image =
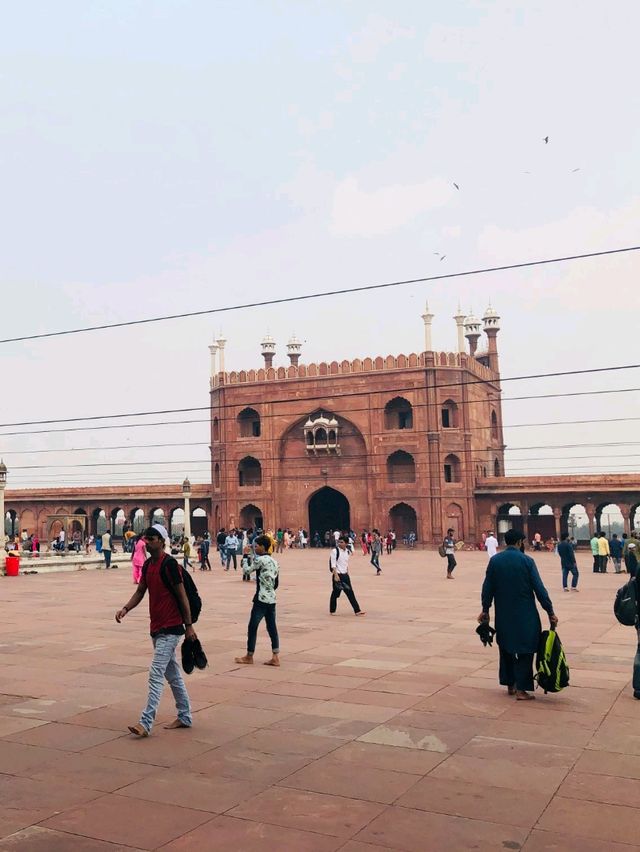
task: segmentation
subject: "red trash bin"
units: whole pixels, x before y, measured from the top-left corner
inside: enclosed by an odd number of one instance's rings
[[[20,558],[16,556],[7,556],[6,559],[6,571],[5,569],[6,576],[19,576],[19,568]]]

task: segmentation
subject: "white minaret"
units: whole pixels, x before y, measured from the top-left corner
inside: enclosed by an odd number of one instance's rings
[[[212,379],[216,376],[216,358],[218,350],[218,345],[214,342],[209,345],[209,349],[211,358],[210,365],[210,373]]]
[[[219,372],[224,374],[225,370],[225,348],[227,340],[221,332],[216,341],[218,347],[219,353]]]
[[[457,326],[457,351],[461,353],[465,352],[464,323],[467,316],[463,313],[459,302],[457,312],[457,314],[453,317]]]
[[[275,354],[276,343],[273,337],[267,332],[261,343],[261,352],[265,362],[265,368],[272,367]]]
[[[430,312],[428,301],[426,303],[425,312],[422,317],[424,323],[425,337],[425,352],[429,352],[433,351],[432,338],[432,321],[434,317],[434,314]]]
[[[301,354],[301,350],[302,342],[296,337],[295,332],[287,343],[287,351],[291,366],[297,367],[298,365]]]

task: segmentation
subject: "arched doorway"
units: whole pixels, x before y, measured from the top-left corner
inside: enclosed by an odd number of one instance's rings
[[[340,492],[332,488],[325,486],[315,493],[309,501],[309,532],[312,537],[317,531],[322,537],[327,530],[335,530],[348,531],[350,527],[350,507],[347,498]]]
[[[241,509],[239,519],[240,527],[244,529],[263,529],[263,525],[264,523],[262,510],[253,504],[248,504]]]
[[[465,535],[464,522],[464,515],[462,507],[456,503],[452,503],[447,506],[445,513],[446,529],[452,528],[454,531],[454,536],[457,540],[464,539]]]
[[[415,509],[408,504],[402,502],[393,506],[389,512],[389,529],[396,533],[397,539],[402,539],[407,536],[412,532],[417,535],[417,517]]]

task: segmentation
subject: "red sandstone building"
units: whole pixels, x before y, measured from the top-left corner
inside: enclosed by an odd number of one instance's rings
[[[536,531],[555,538],[570,528],[570,510],[580,503],[590,533],[600,528],[604,508],[612,503],[618,505],[626,532],[639,523],[640,488],[636,474],[599,474],[591,476],[505,477],[498,345],[499,316],[489,307],[481,321],[457,311],[457,352],[434,352],[431,340],[431,312],[424,312],[425,346],[423,353],[308,364],[300,363],[301,344],[294,336],[287,345],[288,366],[273,366],[276,344],[269,335],[262,341],[263,368],[226,372],[224,361],[226,340],[219,338],[211,347],[211,485],[193,485],[191,529],[198,532],[223,526],[305,527],[312,534],[334,528],[393,528],[399,535],[414,531],[421,543],[439,542],[448,527],[468,542],[477,542],[483,530],[520,525],[531,539]],[[178,529],[184,503],[179,484],[127,487],[8,490],[6,534],[37,531],[43,541],[52,538],[63,516],[78,516],[84,530],[95,535],[108,526],[117,535],[126,519],[138,530],[154,518]],[[477,346],[484,331],[485,346]]]
[[[448,527],[453,527],[458,537],[475,539],[479,530],[473,489],[478,479],[504,473],[502,424],[497,339],[500,318],[492,308],[483,316],[488,348],[480,353],[477,348],[482,326],[477,319],[458,314],[458,353],[434,353],[430,341],[431,313],[424,314],[426,345],[423,353],[314,364],[299,364],[301,344],[294,338],[288,343],[288,367],[273,367],[275,343],[268,335],[263,342],[264,368],[228,373],[212,365],[211,398],[212,505],[215,525],[306,527],[312,534],[336,528],[392,528],[399,534],[415,532],[421,541],[440,540]]]

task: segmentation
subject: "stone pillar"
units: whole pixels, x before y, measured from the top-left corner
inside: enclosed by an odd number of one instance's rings
[[[433,351],[432,338],[432,321],[435,315],[429,311],[429,305],[427,300],[425,313],[422,316],[424,324],[425,338],[425,352]]]
[[[618,504],[623,518],[623,530],[628,536],[631,532],[630,513],[630,505],[622,504]]]
[[[187,477],[183,483],[182,490],[183,488],[184,506],[184,526],[183,533],[186,538],[189,539],[191,535],[191,524],[190,507],[191,485],[189,480]]]
[[[595,508],[592,504],[588,504],[585,509],[588,519],[589,535],[591,539],[595,532]]]
[[[225,348],[227,340],[221,335],[216,342],[218,347],[219,355],[219,372],[224,374],[225,370]]]
[[[464,325],[466,316],[462,311],[459,304],[457,313],[454,317],[457,327],[457,350],[460,354],[465,352],[465,332]]]
[[[216,362],[216,358],[218,350],[218,346],[215,342],[209,345],[210,357],[210,382],[212,387],[215,380],[217,368]]]
[[[440,457],[440,438],[437,432],[429,432],[427,436],[428,440],[429,458],[431,502],[432,536],[432,541],[439,541],[443,536],[442,511]]]
[[[557,541],[560,537],[560,524],[562,512],[561,508],[554,508],[553,510],[555,530],[554,537]]]

